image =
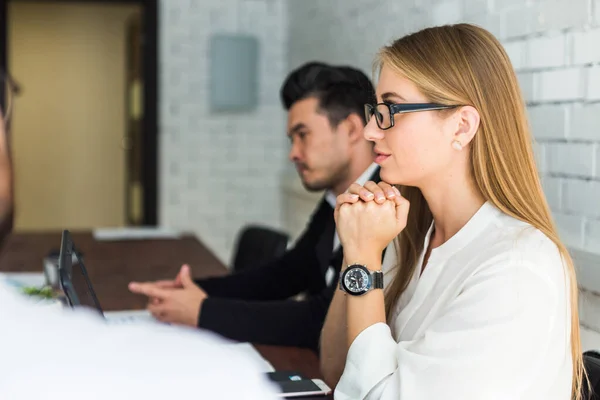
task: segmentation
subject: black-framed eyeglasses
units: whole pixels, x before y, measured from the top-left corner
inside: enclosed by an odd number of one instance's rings
[[[394,126],[394,114],[424,111],[429,111],[447,109],[458,107],[460,105],[446,105],[434,103],[397,103],[399,104],[385,103],[369,104],[365,104],[365,115],[367,124],[375,114],[378,127],[383,130],[386,130]]]

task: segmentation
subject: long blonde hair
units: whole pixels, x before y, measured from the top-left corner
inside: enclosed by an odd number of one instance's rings
[[[461,104],[474,106],[480,114],[480,127],[471,144],[470,154],[472,174],[476,184],[484,198],[506,214],[530,224],[542,232],[555,243],[563,258],[570,289],[571,311],[571,348],[573,364],[572,398],[580,400],[584,373],[580,340],[578,308],[578,289],[574,265],[566,247],[560,240],[541,186],[533,152],[532,139],[526,115],[526,107],[511,62],[499,41],[485,29],[469,24],[458,24],[425,29],[404,37],[381,49],[375,61],[375,68],[380,70],[384,65],[412,81],[430,101],[443,104]],[[399,187],[411,204],[407,226],[397,239],[398,266],[397,273],[386,295],[386,312],[389,319],[392,308],[408,285],[423,247],[425,236],[432,221],[432,214],[420,190],[414,187]]]

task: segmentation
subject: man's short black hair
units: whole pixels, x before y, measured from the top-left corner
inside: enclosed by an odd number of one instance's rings
[[[284,106],[288,111],[293,104],[300,100],[311,97],[317,98],[320,110],[324,111],[333,127],[335,127],[352,113],[358,114],[366,125],[364,111],[364,104],[371,102],[375,99],[374,88],[369,78],[360,70],[346,66],[334,66],[319,62],[309,62],[291,72],[282,86],[280,94]]]

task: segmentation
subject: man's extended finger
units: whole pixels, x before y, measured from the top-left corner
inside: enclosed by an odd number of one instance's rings
[[[160,280],[162,281],[158,281],[154,282],[154,285],[159,288],[166,289],[180,288],[181,286],[174,280]]]
[[[144,295],[162,300],[169,297],[171,292],[169,289],[159,288],[155,284],[149,283],[139,283],[133,282],[129,284],[129,289],[131,292]]]

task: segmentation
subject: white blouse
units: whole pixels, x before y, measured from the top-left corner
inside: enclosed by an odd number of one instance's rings
[[[558,249],[546,236],[532,226],[506,215],[489,203],[485,203],[461,230],[442,245],[433,250],[421,276],[423,253],[407,290],[399,300],[389,324],[377,323],[362,331],[350,346],[343,374],[334,394],[335,399],[438,400],[514,400],[570,400],[572,376],[570,341],[571,319],[568,281]],[[383,262],[384,283],[387,288],[393,275],[396,262],[395,248],[390,244]],[[424,249],[428,247],[433,224],[427,235]]]

